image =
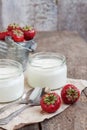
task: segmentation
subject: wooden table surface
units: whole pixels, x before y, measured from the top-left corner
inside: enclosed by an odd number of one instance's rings
[[[38,33],[36,38],[35,39],[38,44],[38,46],[36,52],[41,51],[49,51],[61,53],[65,55],[66,57],[68,69],[68,76],[69,78],[82,79],[87,79],[87,43],[75,32],[69,32],[63,31],[65,32],[42,32]],[[21,130],[87,130],[87,89],[84,90],[86,91],[83,91],[79,101],[75,104],[70,106],[70,107],[58,115],[48,120],[46,120],[40,123],[30,125],[20,129]]]

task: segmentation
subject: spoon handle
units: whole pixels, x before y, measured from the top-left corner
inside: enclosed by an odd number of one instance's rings
[[[36,106],[40,105],[40,100],[42,93],[42,88],[35,88],[31,94],[30,97],[28,104],[13,112],[6,117],[1,119],[0,120],[0,125],[4,125],[9,123],[9,121],[10,121],[15,117],[19,115],[17,114],[19,114],[23,111],[30,106]],[[36,96],[35,94],[36,91]]]
[[[0,108],[0,114],[1,114],[6,111],[6,110],[14,105],[23,104],[27,104],[27,102],[31,93],[32,93],[33,89],[29,90],[26,92],[27,97],[28,97],[27,101],[21,101],[23,100],[13,102],[8,104],[3,107]]]
[[[12,113],[7,116],[7,117],[0,119],[0,125],[5,125],[9,123],[14,117],[18,116],[18,114],[19,114],[23,111],[30,106],[31,106],[31,104],[27,104],[29,105],[24,106]]]
[[[14,102],[9,104],[8,104],[1,108],[0,109],[0,114],[1,114],[5,111],[12,106],[19,103],[15,102]]]
[[[9,123],[13,118],[17,116],[26,109],[31,106],[38,106],[40,104],[36,104],[30,103],[32,104],[28,104],[13,112],[6,117],[1,119],[0,120],[0,125],[5,125]]]

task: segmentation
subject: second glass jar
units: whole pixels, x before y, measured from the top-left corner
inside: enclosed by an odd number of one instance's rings
[[[27,70],[27,77],[28,83],[30,86],[35,88],[36,87],[49,87],[51,89],[57,89],[62,87],[66,84],[67,80],[67,69],[65,56],[62,55],[57,53],[47,52],[38,52],[40,53],[33,54],[33,55],[29,57],[29,62]]]

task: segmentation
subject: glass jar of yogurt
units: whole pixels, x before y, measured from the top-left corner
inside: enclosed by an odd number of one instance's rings
[[[27,78],[28,84],[32,87],[49,87],[51,89],[57,89],[62,87],[66,84],[67,80],[67,68],[65,56],[62,55],[57,53],[47,52],[40,52],[35,54],[34,54],[29,57],[29,62],[27,70]]]
[[[13,60],[7,59],[0,59],[0,102],[9,102],[17,99],[22,96],[22,95],[24,91],[24,78],[22,65],[20,63]]]

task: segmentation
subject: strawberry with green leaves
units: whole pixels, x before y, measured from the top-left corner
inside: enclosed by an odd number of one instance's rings
[[[10,24],[9,24],[7,28],[8,31],[11,31],[16,29],[21,30],[21,28],[18,24],[14,23]]]
[[[72,84],[68,84],[64,86],[61,92],[61,97],[64,103],[67,104],[72,104],[76,102],[79,98],[80,96],[80,92],[78,88]]]
[[[16,30],[18,29],[12,31],[12,39],[16,42],[23,42],[24,40],[24,35],[22,31],[20,30]]]
[[[40,102],[42,110],[46,111],[44,112],[52,113],[56,111],[60,108],[61,104],[61,100],[60,96],[56,93],[48,93],[46,94],[42,97]]]
[[[24,26],[26,27],[23,27],[22,31],[24,32],[24,36],[25,40],[29,40],[33,39],[36,33],[33,27],[29,26]]]

